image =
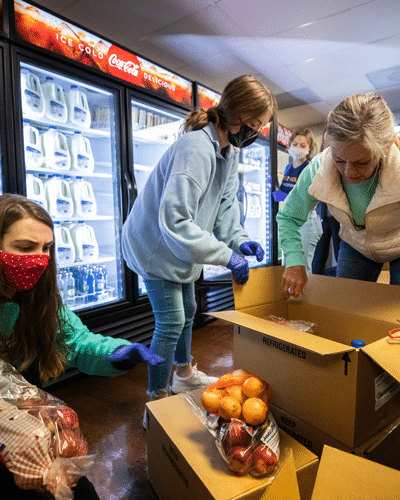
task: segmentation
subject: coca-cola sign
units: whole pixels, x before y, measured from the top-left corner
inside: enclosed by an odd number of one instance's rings
[[[112,75],[135,84],[140,84],[141,66],[136,56],[113,45],[109,48],[108,55],[108,62],[109,70]]]

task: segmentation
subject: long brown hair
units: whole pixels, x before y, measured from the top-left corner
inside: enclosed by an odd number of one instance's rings
[[[55,254],[55,245],[51,245],[50,258],[48,266],[34,287],[25,291],[17,291],[12,300],[20,306],[20,313],[12,333],[8,339],[0,339],[0,357],[13,364],[18,363],[19,370],[23,371],[31,362],[35,362],[41,381],[45,382],[60,375],[64,369],[67,359],[67,348],[62,334],[63,324],[61,312],[62,302],[57,285],[57,274]],[[53,223],[49,215],[42,207],[22,196],[14,194],[5,194],[0,197],[0,241],[14,223],[22,219],[32,218],[45,224],[53,231]],[[11,300],[7,292],[7,284],[4,278],[4,273],[0,271],[0,305]]]
[[[211,107],[206,111],[202,109],[197,109],[190,113],[184,124],[184,131],[203,129],[210,122],[219,127],[222,131],[226,131],[231,125],[235,123],[244,116],[249,117],[250,120],[255,119],[262,115],[266,111],[270,111],[271,115],[277,110],[277,103],[275,98],[266,86],[254,77],[249,75],[243,75],[234,79],[228,83],[222,93],[220,102],[215,106]]]

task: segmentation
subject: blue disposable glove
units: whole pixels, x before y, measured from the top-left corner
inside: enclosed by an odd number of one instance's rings
[[[248,255],[256,256],[257,261],[260,262],[263,260],[265,253],[260,244],[254,241],[249,241],[242,243],[239,247],[243,254]]]
[[[244,284],[248,281],[249,275],[249,266],[247,260],[234,252],[233,251],[229,262],[226,267],[232,271],[233,279],[238,284]]]
[[[275,202],[280,202],[285,200],[288,195],[289,194],[279,190],[272,192],[272,196]]]
[[[132,343],[118,348],[110,355],[108,357],[113,367],[123,371],[133,369],[138,363],[147,363],[152,366],[165,362],[164,358],[157,355],[148,348],[141,344],[137,343]]]

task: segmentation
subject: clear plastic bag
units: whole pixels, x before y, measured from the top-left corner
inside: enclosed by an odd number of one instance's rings
[[[315,323],[308,322],[300,320],[288,320],[273,315],[269,315],[267,319],[275,323],[294,329],[308,333],[314,333],[312,327],[315,326]]]
[[[13,474],[16,485],[23,489],[49,490],[57,500],[73,500],[72,488],[82,476],[87,474],[95,459],[95,455],[88,455],[87,444],[80,430],[78,417],[74,411],[58,399],[26,381],[22,375],[7,362],[0,360],[0,459]]]
[[[280,457],[279,436],[278,428],[274,418],[268,408],[268,404],[272,396],[272,389],[266,382],[259,379],[264,384],[262,395],[265,400],[267,408],[266,418],[264,413],[263,422],[259,425],[250,425],[240,418],[232,418],[228,420],[221,418],[220,411],[216,410],[212,413],[205,409],[203,398],[208,391],[221,391],[223,395],[232,396],[248,379],[253,378],[252,374],[243,370],[237,370],[223,376],[200,394],[194,393],[186,393],[185,397],[193,412],[205,426],[213,436],[219,453],[230,469],[236,475],[244,475],[248,473],[257,477],[263,477],[271,474],[277,465]]]

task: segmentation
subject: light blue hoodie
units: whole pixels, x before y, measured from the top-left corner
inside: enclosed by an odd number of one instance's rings
[[[217,132],[213,124],[209,123],[204,129],[184,133],[165,153],[151,173],[143,189],[139,194],[124,225],[122,233],[122,251],[128,267],[141,276],[151,279],[163,279],[175,282],[188,283],[199,278],[203,264],[227,266],[233,251],[241,254],[239,247],[243,242],[248,241],[249,237],[240,224],[240,212],[236,195],[238,188],[238,170],[239,150],[231,145],[225,159],[221,154]]]

